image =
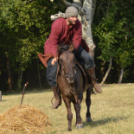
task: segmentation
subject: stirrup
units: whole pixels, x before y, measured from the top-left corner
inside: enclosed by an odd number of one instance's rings
[[[53,99],[55,98],[54,96],[51,100],[51,104],[53,105]]]
[[[53,105],[54,104],[53,101],[55,98],[54,96],[51,100],[51,104]],[[60,97],[57,98],[60,99]]]
[[[61,98],[60,97],[54,101],[56,102],[54,104],[53,102],[54,96],[51,101],[52,105],[53,110],[54,109],[57,109],[61,104],[61,99],[60,101]]]

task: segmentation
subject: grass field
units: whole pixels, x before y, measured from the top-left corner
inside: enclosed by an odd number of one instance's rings
[[[77,130],[75,127],[75,113],[72,105],[73,118],[72,125],[72,131],[70,132],[67,131],[68,125],[67,121],[66,108],[64,102],[62,102],[62,105],[57,109],[56,110],[51,108],[51,99],[53,96],[53,94],[51,90],[42,91],[26,92],[23,104],[27,104],[35,107],[40,109],[42,111],[47,114],[52,124],[52,130],[48,133],[51,134],[103,134],[134,134],[134,84],[127,84],[115,85],[111,84],[113,85],[106,85],[102,86],[103,92],[102,94],[92,95],[92,100],[91,111],[93,122],[89,123],[85,122],[86,105],[85,104],[85,95],[84,93],[84,98],[82,103],[81,106],[81,114],[84,127],[83,129]],[[3,95],[2,98],[2,102],[0,102],[0,113],[2,113],[6,111],[11,107],[17,105],[19,105],[21,100],[21,94],[13,94],[11,95]]]

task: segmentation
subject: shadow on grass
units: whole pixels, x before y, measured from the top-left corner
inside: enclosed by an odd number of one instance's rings
[[[113,117],[104,119],[91,122],[83,122],[84,127],[85,126],[89,126],[90,125],[92,127],[96,127],[102,125],[104,125],[111,122],[115,122],[115,123],[121,120],[125,120],[129,117],[116,117],[112,118]]]

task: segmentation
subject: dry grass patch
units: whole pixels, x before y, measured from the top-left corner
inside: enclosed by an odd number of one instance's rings
[[[31,134],[32,133],[44,133],[49,129],[51,129],[51,124],[48,118],[48,116],[38,109],[35,108],[31,106],[25,105],[23,106],[15,106],[10,108],[9,110],[2,114],[0,114],[0,133],[7,133],[22,132]]]
[[[133,134],[134,132],[134,84],[124,84],[118,85],[110,84],[112,85],[107,85],[102,87],[103,92],[102,94],[92,95],[91,98],[92,99],[91,112],[93,122],[89,123],[85,122],[86,114],[85,93],[84,96],[84,100],[81,105],[81,116],[84,124],[84,128],[78,131],[75,127],[75,112],[72,105],[73,118],[72,125],[72,132],[67,132],[68,123],[67,120],[67,113],[66,108],[64,102],[62,102],[62,104],[58,109],[54,110],[51,107],[51,99],[53,96],[53,94],[51,90],[44,91],[33,93],[26,93],[24,100],[24,104],[32,105],[33,106],[38,108],[42,111],[47,114],[52,124],[52,130],[48,133],[51,134],[91,134]],[[14,106],[20,104],[21,96],[22,95],[6,95],[8,96],[3,96],[3,100],[0,104],[0,112],[2,113],[6,111],[9,107]]]

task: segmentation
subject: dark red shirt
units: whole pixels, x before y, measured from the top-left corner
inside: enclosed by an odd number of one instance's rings
[[[76,21],[76,24],[71,27],[68,25],[67,24],[66,19],[62,18],[60,18],[56,20],[52,23],[51,32],[48,39],[45,43],[44,48],[44,54],[48,54],[52,53],[54,57],[56,57],[57,47],[60,43],[66,43],[64,44],[68,43],[66,42],[67,40],[72,42],[74,44],[74,48],[76,49],[80,46],[82,35],[82,28],[81,24],[79,20]]]

